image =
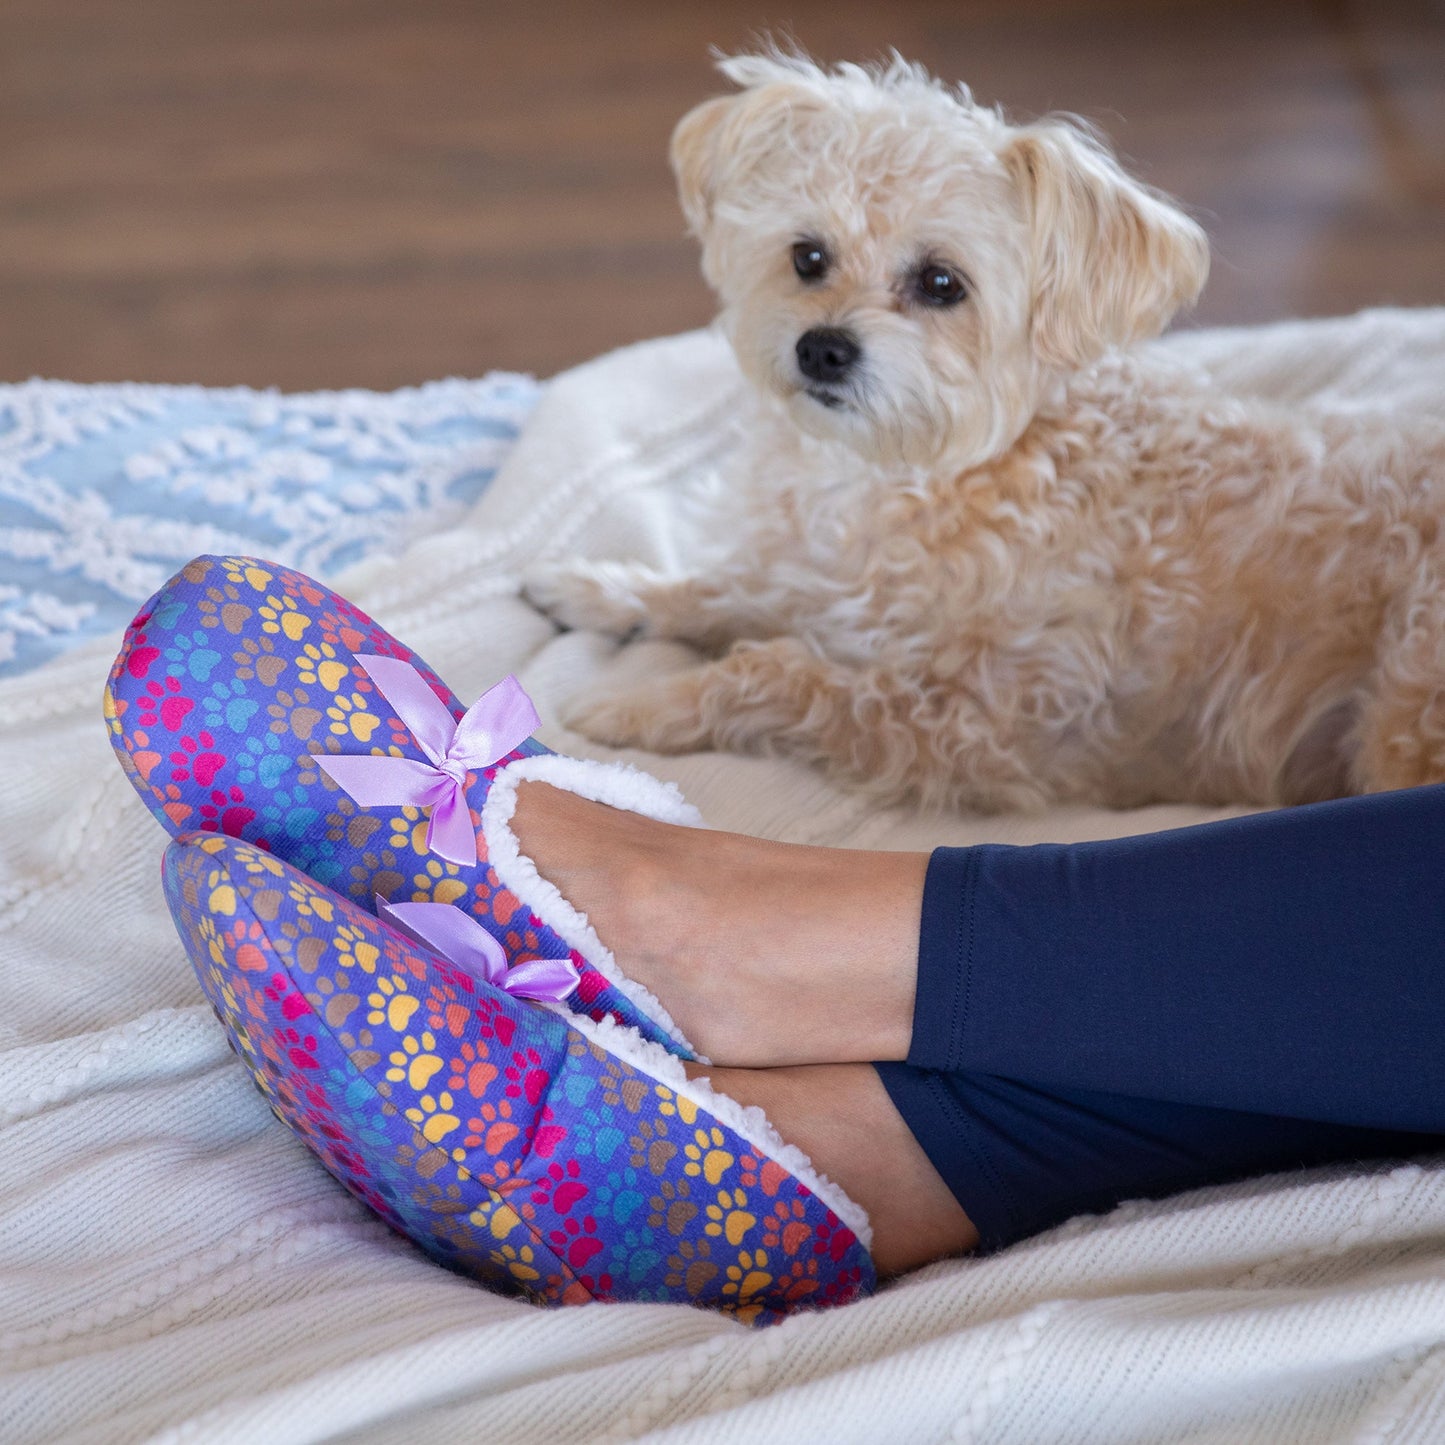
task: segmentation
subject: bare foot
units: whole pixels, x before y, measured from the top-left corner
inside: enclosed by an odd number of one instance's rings
[[[880,1277],[896,1274],[975,1248],[980,1236],[896,1110],[875,1070],[866,1064],[843,1064],[769,1069],[730,1069],[688,1065],[689,1075],[708,1077],[715,1088],[741,1103],[761,1107],[783,1138],[808,1154],[815,1167],[828,1176],[869,1214],[874,1233],[872,1256]]]
[[[717,1064],[760,1067],[810,1063],[904,1059],[911,1039],[925,855],[806,847],[665,824],[536,782],[520,784],[512,824],[522,851],[590,922],[626,974],[656,993],[693,1044]]]

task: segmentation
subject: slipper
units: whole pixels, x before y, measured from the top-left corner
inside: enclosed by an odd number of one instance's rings
[[[163,871],[167,901],[205,992],[271,1108],[355,1196],[435,1259],[498,1289],[550,1305],[606,1300],[672,1301],[716,1308],[754,1325],[770,1324],[801,1308],[846,1303],[876,1285],[866,1213],[778,1136],[759,1108],[746,1108],[686,1073],[677,1057],[609,1019],[599,1023],[544,1002],[546,981],[488,983],[258,848],[218,834],[191,833],[168,846]],[[454,907],[409,904],[462,917]]]
[[[302,573],[249,557],[199,557],[164,585],[132,621],[106,687],[105,708],[113,746],[132,784],[172,836],[194,829],[246,839],[371,909],[377,896],[392,902],[455,903],[492,932],[509,959],[569,960],[578,973],[569,1006],[595,1019],[612,1017],[686,1058],[697,1056],[660,1001],[622,971],[587,921],[523,856],[510,826],[519,782],[532,778],[667,822],[700,826],[701,818],[676,789],[622,763],[605,764],[555,755],[530,736],[538,717],[515,678],[505,679],[466,710],[424,661],[352,604]]]

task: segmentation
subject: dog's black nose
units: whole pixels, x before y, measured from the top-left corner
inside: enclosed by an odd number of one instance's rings
[[[815,328],[804,333],[795,345],[799,368],[808,379],[824,383],[838,382],[845,377],[860,355],[860,348],[854,337],[847,331],[835,328]]]

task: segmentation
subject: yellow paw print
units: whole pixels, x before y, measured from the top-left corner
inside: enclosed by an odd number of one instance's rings
[[[258,610],[262,620],[262,630],[266,633],[282,633],[289,641],[297,642],[311,623],[312,618],[297,609],[295,601],[291,597],[268,595],[266,601]]]
[[[213,918],[208,915],[202,915],[199,926],[199,935],[212,962],[217,965],[222,965],[224,955],[222,946],[219,939]]]
[[[390,819],[390,846],[394,851],[410,850],[424,857],[427,853],[426,838],[428,822],[417,807],[405,806],[400,816]]]
[[[222,869],[210,870],[208,877],[208,887],[207,908],[211,913],[231,917],[235,915],[237,903],[237,895],[229,880],[229,875]]]
[[[505,1267],[516,1280],[526,1283],[540,1279],[540,1273],[534,1266],[535,1255],[531,1246],[524,1245],[520,1249],[505,1244],[500,1251],[492,1251],[491,1256],[492,1263]]]
[[[710,1129],[704,1128],[697,1129],[694,1134],[694,1142],[686,1145],[684,1151],[687,1161],[684,1166],[685,1173],[695,1176],[701,1174],[710,1185],[718,1185],[726,1171],[735,1163],[735,1156],[723,1148],[725,1137],[721,1129],[715,1126]]]
[[[235,585],[247,584],[258,592],[265,591],[270,582],[273,578],[273,574],[243,558],[224,558],[222,564],[228,581]]]
[[[298,674],[301,681],[307,684],[319,684],[333,694],[350,675],[350,666],[336,658],[335,648],[329,643],[307,643],[298,662]]]
[[[766,1251],[759,1249],[754,1251],[741,1251],[738,1256],[738,1264],[727,1266],[726,1279],[722,1287],[723,1294],[736,1296],[740,1304],[771,1283],[773,1278],[766,1268],[768,1261]]]
[[[411,1017],[420,1006],[420,1000],[409,994],[405,980],[395,975],[378,980],[376,991],[369,994],[367,1001],[370,1009],[367,1020],[374,1025],[385,1023],[398,1033],[403,1032]]]
[[[351,925],[343,925],[336,933],[333,941],[338,954],[338,967],[345,968],[356,966],[369,974],[374,974],[380,953],[376,946],[365,941],[365,936],[359,928]]]
[[[318,891],[299,880],[293,878],[289,885],[288,894],[302,917],[316,917],[329,924],[334,921],[334,903]]]
[[[354,692],[349,695],[338,695],[332,706],[327,709],[327,717],[331,719],[330,728],[331,733],[338,736],[352,735],[358,742],[367,743],[380,723],[380,717],[366,710],[366,700],[361,693]]]
[[[465,896],[468,891],[467,885],[456,876],[458,869],[454,864],[443,864],[433,858],[426,863],[425,870],[414,875],[412,901],[450,904]]]
[[[698,1107],[692,1100],[676,1095],[666,1085],[656,1084],[655,1090],[661,1101],[658,1107],[660,1113],[667,1116],[680,1118],[684,1124],[691,1125],[695,1122],[698,1114]]]
[[[757,1222],[756,1216],[746,1210],[747,1198],[743,1189],[723,1190],[718,1191],[718,1204],[706,1206],[707,1222],[704,1227],[706,1233],[713,1236],[723,1235],[730,1246],[737,1247]]]
[[[256,849],[248,851],[242,855],[242,862],[246,872],[255,875],[265,874],[276,878],[284,875],[284,865],[270,853]]]
[[[388,1060],[391,1065],[386,1074],[387,1079],[395,1082],[406,1081],[412,1090],[419,1092],[425,1088],[435,1074],[443,1068],[443,1062],[436,1054],[428,1052],[436,1047],[434,1035],[425,1030],[419,1041],[408,1035],[402,1040],[402,1049],[391,1053]]]
[[[406,1118],[416,1126],[427,1141],[434,1144],[439,1142],[460,1125],[460,1119],[450,1111],[454,1103],[451,1094],[443,1091],[436,1096],[425,1095],[420,1098],[418,1107],[410,1108],[405,1111]]]

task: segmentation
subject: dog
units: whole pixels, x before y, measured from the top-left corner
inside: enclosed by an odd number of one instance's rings
[[[671,150],[681,201],[753,402],[746,458],[726,489],[728,549],[686,577],[616,563],[534,572],[525,592],[562,624],[686,641],[709,660],[628,692],[583,697],[565,719],[594,740],[670,753],[708,747],[796,754],[888,800],[989,811],[1072,803],[1293,803],[1445,780],[1445,425],[1284,408],[1232,397],[1147,346],[1205,285],[1207,237],[1177,205],[1128,176],[1102,139],[1069,118],[1016,125],[905,61],[824,69],[802,56],[771,53],[728,58],[719,66],[739,91],[697,106],[678,123]]]

